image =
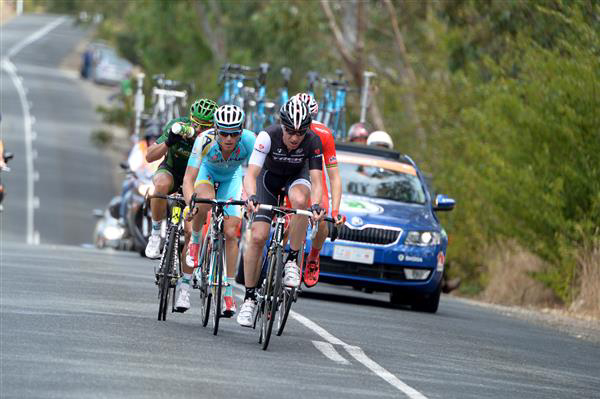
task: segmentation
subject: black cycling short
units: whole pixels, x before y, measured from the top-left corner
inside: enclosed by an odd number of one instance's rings
[[[279,193],[283,193],[282,199],[287,195],[291,187],[298,184],[302,184],[310,188],[311,187],[308,163],[305,163],[305,167],[296,174],[291,176],[286,176],[278,175],[264,168],[261,171],[257,178],[257,189],[256,193],[259,204],[279,206],[277,199]],[[255,216],[255,221],[262,221],[270,223],[273,216],[273,212],[260,209]]]
[[[173,183],[168,192],[169,195],[179,191],[180,187],[182,186],[183,182],[184,175],[178,174],[172,167],[168,165],[166,157],[161,163],[157,169],[155,175],[159,173],[166,173],[170,174],[173,178]]]

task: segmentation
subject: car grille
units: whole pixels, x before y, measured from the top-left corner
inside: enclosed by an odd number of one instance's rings
[[[402,231],[375,227],[369,227],[362,229],[352,229],[345,225],[338,230],[338,240],[342,240],[380,245],[387,245],[395,242],[398,238],[401,232]]]

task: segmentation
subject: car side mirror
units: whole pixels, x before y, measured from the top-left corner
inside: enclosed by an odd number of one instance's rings
[[[101,209],[94,209],[93,212],[94,217],[98,218],[102,218],[104,214],[104,211]]]
[[[129,171],[129,165],[127,161],[123,161],[119,163],[120,168],[127,171],[128,169]]]
[[[5,161],[7,161],[13,158],[14,156],[14,154],[10,152],[6,152],[5,151],[4,156]]]
[[[437,194],[435,198],[433,206],[433,210],[436,211],[450,211],[454,208],[455,204],[455,200],[446,196],[446,195],[441,194]]]

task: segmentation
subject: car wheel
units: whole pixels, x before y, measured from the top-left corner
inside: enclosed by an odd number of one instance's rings
[[[439,305],[441,290],[441,283],[433,294],[423,297],[421,297],[414,302],[412,306],[413,309],[419,311],[430,313],[436,313],[438,309]]]

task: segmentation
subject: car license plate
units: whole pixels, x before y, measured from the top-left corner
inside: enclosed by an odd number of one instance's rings
[[[353,247],[337,245],[334,248],[332,259],[336,260],[347,261],[366,264],[373,264],[374,260],[374,249]]]

